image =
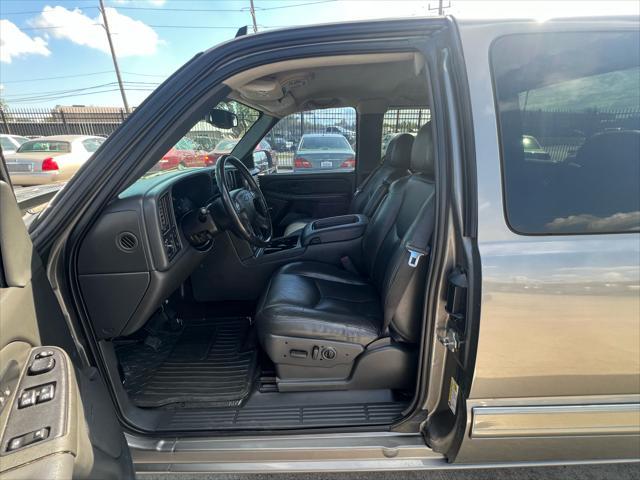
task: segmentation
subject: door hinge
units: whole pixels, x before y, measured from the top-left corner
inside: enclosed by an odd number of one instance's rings
[[[464,336],[466,329],[466,317],[467,289],[468,283],[466,274],[460,267],[456,267],[450,274],[448,279],[446,311],[449,316],[445,327],[440,329],[437,338],[440,343],[453,353],[457,352],[465,342]]]

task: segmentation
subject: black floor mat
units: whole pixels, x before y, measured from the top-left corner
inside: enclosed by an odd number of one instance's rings
[[[250,392],[256,375],[257,351],[254,340],[250,339],[250,325],[248,317],[189,321],[180,332],[161,332],[149,338],[143,343],[120,345],[115,349],[125,375],[125,388],[134,404],[140,407],[183,406],[223,406],[230,407],[240,405]]]

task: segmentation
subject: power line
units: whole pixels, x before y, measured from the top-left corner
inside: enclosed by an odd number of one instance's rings
[[[111,86],[116,84],[116,82],[111,82],[87,87],[70,89],[58,90],[49,91],[33,92],[26,92],[18,94],[14,94],[6,95],[5,99],[6,98],[18,97],[21,98],[27,96],[45,96],[49,94],[62,94],[67,93],[84,91],[97,88],[102,88],[107,86]]]
[[[44,12],[44,10],[41,10],[37,11],[27,11],[7,12],[3,12],[4,17],[5,16],[12,15],[33,15],[40,14]],[[99,11],[99,7],[95,6],[86,6],[82,7],[78,7],[84,10],[89,9],[98,9]]]
[[[148,77],[159,77],[166,78],[173,73],[173,72],[165,74],[151,74],[141,73],[129,72],[123,71],[122,73],[129,75],[143,76]]]
[[[107,71],[80,73],[72,75],[67,75],[47,77],[30,78],[26,79],[12,80],[3,80],[1,84],[22,83],[44,81],[71,78],[92,76],[108,74],[112,74],[114,70],[107,70]],[[126,71],[122,71],[123,74],[128,75],[148,77],[155,77],[166,78],[172,73],[162,74],[151,74],[132,72]]]
[[[84,96],[98,94],[102,93],[115,92],[119,91],[119,88],[114,88],[112,89],[102,90],[91,92],[82,93],[66,95],[56,96],[48,98],[41,98],[33,99],[29,98],[21,99],[15,99],[9,101],[15,103],[26,103],[48,101],[52,101],[66,98]],[[143,91],[150,92],[154,90],[150,88],[130,88],[129,91]]]
[[[16,83],[43,81],[58,79],[71,78],[89,76],[102,75],[108,73],[113,73],[113,70],[107,70],[109,71],[94,72],[86,73],[82,74],[68,75],[48,77],[30,78],[31,79],[14,80],[2,81],[3,84]]]
[[[12,94],[5,97],[8,100],[15,100],[17,98],[30,98],[45,97],[83,92],[90,90],[118,85],[117,82],[112,82],[103,84],[80,88],[61,90],[31,92],[27,92]],[[132,88],[149,87],[157,87],[158,83],[146,82],[125,82],[127,86]]]
[[[154,28],[172,28],[195,29],[224,29],[237,30],[238,26],[204,26],[182,25],[157,25],[147,24],[147,26]],[[20,28],[24,31],[43,30],[52,29],[67,28],[72,25],[58,25],[54,26],[40,26]],[[93,23],[89,25],[102,26],[102,23]]]
[[[272,7],[258,7],[258,10],[263,11],[272,10],[276,10],[290,8],[305,6],[317,4],[330,3],[337,2],[341,0],[318,0],[309,2],[290,5],[283,5]]]
[[[124,6],[117,5],[110,7],[118,10],[149,11],[161,13],[164,12],[198,12],[203,13],[210,12],[214,13],[221,12],[229,12],[246,13],[250,9],[246,7],[231,9],[233,8],[199,8],[153,7],[146,7]],[[277,10],[307,6],[311,5],[337,2],[342,0],[318,0],[303,3],[265,7],[256,6],[255,11],[264,11]],[[40,14],[44,11],[30,11],[4,12],[3,15],[17,15]],[[100,9],[96,6],[85,6],[80,9]]]
[[[66,28],[70,26],[71,25],[59,25],[57,26],[44,26],[24,27],[20,27],[20,29],[24,31],[43,30],[51,29]],[[92,23],[88,25],[98,26],[102,26],[102,24],[100,23]]]

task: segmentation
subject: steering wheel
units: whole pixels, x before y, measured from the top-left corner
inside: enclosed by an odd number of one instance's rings
[[[255,246],[264,247],[268,245],[272,237],[273,230],[268,208],[266,201],[260,189],[252,175],[243,163],[235,157],[230,155],[226,155],[219,158],[216,164],[215,178],[220,193],[223,206],[231,222],[232,228],[237,235]],[[243,187],[230,190],[225,170],[227,164],[233,165],[242,176]]]

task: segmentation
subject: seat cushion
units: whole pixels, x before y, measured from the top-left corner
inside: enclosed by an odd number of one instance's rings
[[[284,266],[273,276],[267,289],[260,300],[256,315],[256,325],[262,344],[266,335],[275,335],[355,343],[365,346],[378,338],[381,328],[383,316],[380,299],[374,287],[361,277],[335,266],[318,262],[297,262]]]

